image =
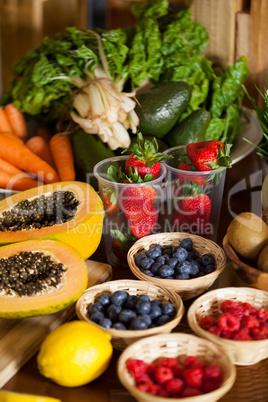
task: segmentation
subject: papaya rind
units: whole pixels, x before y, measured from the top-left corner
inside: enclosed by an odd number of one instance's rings
[[[81,182],[61,182],[38,187],[18,193],[1,201],[0,202],[0,214],[9,208],[24,200],[62,190],[68,190],[73,191],[80,202],[77,212],[74,218],[68,222],[58,225],[39,229],[23,230],[11,232],[0,232],[0,245],[36,239],[47,239],[58,240],[70,245],[78,251],[82,258],[86,259],[90,257],[97,248],[100,242],[102,233],[102,227],[104,216],[104,210],[102,201],[91,185]]]
[[[0,402],[61,402],[61,400],[56,398],[38,395],[30,394],[26,393],[22,393],[7,391],[0,391]]]
[[[81,295],[86,288],[88,283],[88,276],[86,263],[76,250],[69,246],[60,242],[51,240],[32,240],[8,245],[0,248],[0,259],[24,251],[48,252],[55,256],[57,259],[69,268],[65,275],[65,282],[63,286],[51,293],[38,296],[20,297],[16,297],[0,296],[0,317],[12,319],[38,316],[50,314],[60,311],[76,301]]]

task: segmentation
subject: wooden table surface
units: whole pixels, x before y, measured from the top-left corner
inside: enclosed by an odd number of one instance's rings
[[[116,369],[116,365],[120,352],[114,350],[113,357],[107,371],[100,377],[91,383],[81,387],[69,388],[60,386],[41,376],[38,371],[35,356],[8,382],[4,385],[3,389],[13,391],[30,393],[49,396],[61,399],[64,402],[133,402],[134,400],[123,387],[117,378]],[[261,185],[265,174],[262,169],[262,161],[253,151],[252,153],[227,171],[225,187],[217,241],[220,244],[226,232],[227,226],[235,215],[244,211],[251,211],[260,215],[261,213],[261,199],[260,197]],[[213,288],[232,286],[246,286],[237,276],[237,275],[228,265],[221,275],[213,285]],[[136,279],[129,269],[122,269],[113,266],[113,279]],[[257,369],[259,379],[262,372],[267,369],[267,365],[265,361],[265,368],[261,367],[256,367],[246,368],[249,379],[247,385],[251,390],[254,386],[253,381],[254,374]],[[103,240],[98,249],[91,258],[97,261],[106,262],[105,258]],[[266,392],[262,392],[260,397],[255,396],[252,400],[262,402],[268,401],[268,388]],[[233,400],[252,401],[244,397],[240,399],[231,395],[223,400],[229,402]],[[192,301],[191,299],[185,303],[186,311]],[[183,316],[182,325],[186,326],[186,315]],[[267,388],[267,377],[264,381]]]

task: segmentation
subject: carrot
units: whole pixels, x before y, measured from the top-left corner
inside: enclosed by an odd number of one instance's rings
[[[52,155],[58,172],[60,177],[61,181],[75,181],[75,176],[74,159],[72,145],[70,137],[66,135],[60,133],[56,133],[51,139],[49,144]]]
[[[6,105],[5,108],[5,112],[8,120],[13,132],[21,139],[26,142],[27,136],[27,130],[25,121],[22,112],[15,107],[11,102],[10,104]]]
[[[18,143],[2,134],[0,134],[0,157],[13,164],[18,168],[22,170],[27,172],[32,173],[46,183],[52,183],[60,181],[59,175],[57,173],[49,164],[36,155],[31,151],[22,143]]]
[[[12,132],[3,132],[0,134],[2,134],[17,142],[22,143],[24,142]]]
[[[52,132],[48,127],[44,126],[39,126],[36,130],[34,134],[34,136],[39,136],[43,138],[49,143],[50,140],[52,136]]]
[[[12,132],[12,129],[7,117],[5,110],[1,107],[0,108],[0,132]]]
[[[0,159],[0,171],[2,171],[11,175],[15,175],[18,174],[23,173],[22,170],[19,169],[15,166],[9,162],[1,158]]]
[[[27,140],[27,141],[25,145],[35,154],[45,161],[51,166],[55,169],[55,164],[48,144],[45,139],[39,136],[35,136]]]
[[[42,184],[25,173],[21,172],[14,175],[6,172],[0,169],[0,187],[3,188],[16,191],[23,191],[32,188],[36,187],[41,184]]]

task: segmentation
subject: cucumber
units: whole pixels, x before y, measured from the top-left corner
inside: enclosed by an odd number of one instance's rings
[[[98,183],[96,179],[93,174],[93,169],[96,164],[101,160],[115,156],[115,154],[107,145],[102,142],[98,136],[86,133],[82,130],[78,130],[72,137],[74,154],[76,174],[76,180],[86,182],[93,186],[96,191],[98,190]]]
[[[183,145],[187,145],[189,143],[204,141],[206,138],[206,131],[208,127],[211,117],[210,112],[204,109],[199,109],[194,111],[189,115],[181,122],[177,122],[173,128],[164,139],[167,144],[172,147]]]
[[[188,106],[191,96],[191,87],[185,82],[180,81],[176,82],[172,82],[164,83],[149,90],[137,96],[138,103],[135,110],[139,118],[139,129],[144,136],[152,136],[158,138],[163,138],[172,128],[180,117],[182,113]]]

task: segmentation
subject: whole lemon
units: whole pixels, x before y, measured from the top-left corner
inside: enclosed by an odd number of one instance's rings
[[[56,383],[63,386],[72,387],[80,386],[90,382],[99,377],[107,368],[111,359],[113,350],[111,343],[111,335],[86,322],[77,320],[63,324],[58,327],[49,334],[43,342],[37,357],[38,368],[41,374],[49,378]]]
[[[29,394],[13,392],[9,391],[0,391],[0,402],[61,402],[61,400],[55,398],[38,395]]]

